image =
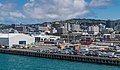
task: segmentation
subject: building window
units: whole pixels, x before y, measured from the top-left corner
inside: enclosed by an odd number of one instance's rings
[[[19,44],[26,44],[26,41],[19,41]]]
[[[40,38],[39,37],[35,37],[35,42],[40,42]]]
[[[43,42],[43,39],[42,39],[39,41]]]
[[[50,39],[50,41],[54,41],[54,39]]]

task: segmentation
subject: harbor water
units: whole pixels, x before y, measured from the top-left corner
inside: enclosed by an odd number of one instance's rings
[[[99,64],[86,63],[78,62],[69,61],[63,60],[49,59],[45,58],[47,59],[43,58],[31,57],[24,56],[12,55],[4,54],[0,54],[0,70],[120,70],[120,66],[114,66]]]

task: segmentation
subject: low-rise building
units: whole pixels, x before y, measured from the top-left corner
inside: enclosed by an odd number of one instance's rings
[[[29,43],[29,45],[34,43],[35,41],[34,37],[32,37],[28,35],[16,33],[10,33],[8,34],[0,34],[0,45],[9,46],[10,48],[14,45],[28,45]]]
[[[60,36],[47,35],[43,33],[42,33],[39,35],[34,36],[35,38],[35,42],[41,42],[50,41],[54,41],[61,38],[60,37]]]

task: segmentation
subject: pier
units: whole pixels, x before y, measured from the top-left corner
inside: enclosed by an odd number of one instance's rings
[[[7,54],[21,55],[26,56],[40,57],[43,58],[58,59],[63,60],[76,61],[80,62],[95,63],[100,64],[113,65],[120,66],[120,59],[116,58],[101,57],[90,56],[86,56],[74,55],[63,54],[53,53],[42,53],[30,50],[18,49],[0,49],[0,53]]]

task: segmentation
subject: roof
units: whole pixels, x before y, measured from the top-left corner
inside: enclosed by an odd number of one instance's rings
[[[46,35],[42,36],[44,35],[39,35],[34,37],[38,37],[49,38],[61,38],[58,36]]]
[[[33,36],[36,37],[47,38],[60,38],[60,36],[56,36],[50,35],[41,34],[39,35]]]
[[[26,34],[14,33],[10,33],[6,34],[0,34],[0,38],[9,38],[20,35],[24,35]]]
[[[110,34],[103,34],[106,35],[112,35]]]

